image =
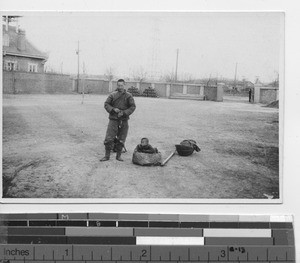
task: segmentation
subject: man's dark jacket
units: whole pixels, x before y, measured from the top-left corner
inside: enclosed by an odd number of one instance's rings
[[[110,94],[105,102],[104,106],[106,110],[109,114],[109,119],[116,120],[128,120],[130,115],[133,113],[136,107],[133,97],[130,93],[126,92],[127,91],[121,92],[115,91]],[[117,113],[112,109],[117,108],[123,111],[123,116],[119,117]]]

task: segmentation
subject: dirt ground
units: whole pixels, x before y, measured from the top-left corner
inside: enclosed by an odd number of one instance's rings
[[[126,145],[128,152],[123,155],[124,162],[115,161],[115,153],[108,162],[98,162],[105,152],[103,142],[108,121],[108,115],[103,106],[106,96],[96,95],[85,95],[83,105],[81,95],[3,95],[3,197],[13,198],[191,198],[264,199],[268,196],[279,198],[278,109],[264,107],[247,103],[247,98],[225,97],[224,102],[174,100],[159,98],[135,98],[137,108],[129,122],[130,127]],[[194,139],[202,150],[188,157],[174,156],[165,167],[141,167],[131,163],[133,150],[142,137],[149,137],[151,145],[158,148],[165,159],[175,149],[175,145],[184,139]]]

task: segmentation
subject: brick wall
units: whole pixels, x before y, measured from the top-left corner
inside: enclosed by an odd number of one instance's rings
[[[52,74],[38,73],[20,72],[8,71],[3,71],[3,93],[9,94],[28,93],[68,93],[72,92],[72,80],[69,75]]]
[[[142,82],[140,85],[140,91],[142,92],[146,89],[150,87],[151,87],[151,83],[149,82]]]
[[[28,72],[28,63],[37,64],[37,73],[43,73],[44,71],[44,65],[40,59],[28,58],[16,56],[8,55],[7,55],[3,57],[3,64],[4,64],[8,61],[16,61],[18,66],[18,71],[21,71]]]
[[[166,84],[164,83],[155,83],[155,89],[159,97],[166,97]]]
[[[3,93],[7,94],[28,93],[71,93],[77,91],[77,80],[72,78],[68,75],[44,73],[15,72],[11,71],[3,71]],[[109,94],[109,81],[98,79],[90,79],[89,78],[79,80],[79,91],[81,94],[84,84],[84,93],[101,94],[105,95]],[[217,87],[204,87],[204,94],[207,100],[218,101],[222,101],[222,97],[223,95],[218,92]],[[167,83],[155,83],[154,86],[159,97],[167,97],[166,93],[167,91]],[[200,86],[188,85],[186,93],[198,95],[200,94]],[[175,93],[183,93],[183,84],[171,84],[171,95]],[[140,91],[142,92],[147,88],[153,86],[148,82],[146,83],[140,83]],[[137,82],[128,82],[126,87],[137,86]],[[113,80],[113,92],[116,88],[116,82]]]
[[[187,93],[190,94],[199,95],[200,93],[200,86],[188,85],[187,86]]]
[[[217,98],[217,87],[209,86],[210,87],[206,86],[204,88],[204,93],[206,100],[216,100]]]
[[[86,79],[82,80],[82,78],[79,82],[79,92],[81,93],[83,89],[83,84],[84,86],[84,91],[85,93],[102,94],[108,94],[109,92],[109,82],[104,80],[94,79]],[[77,85],[77,80],[75,80],[75,85]]]
[[[261,88],[260,91],[260,103],[267,104],[269,103],[277,100],[277,95],[276,95],[278,90],[273,88]]]
[[[183,84],[172,84],[171,87],[171,95],[175,93],[183,93]]]

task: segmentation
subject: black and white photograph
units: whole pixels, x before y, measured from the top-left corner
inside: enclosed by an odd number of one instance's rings
[[[172,11],[156,12],[130,11],[88,12],[2,12],[2,200],[73,200],[129,200],[136,202],[165,200],[177,202],[249,202],[282,203],[282,173],[284,82],[284,12],[182,12]]]

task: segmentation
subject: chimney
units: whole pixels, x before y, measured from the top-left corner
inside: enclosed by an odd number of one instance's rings
[[[6,16],[6,30],[8,33],[8,24],[9,26],[8,16]]]
[[[25,33],[25,31],[20,29],[18,33],[17,42],[17,49],[21,51],[24,51],[26,48]]]
[[[15,28],[17,34],[19,31],[19,22],[17,17],[16,19],[16,27]]]

